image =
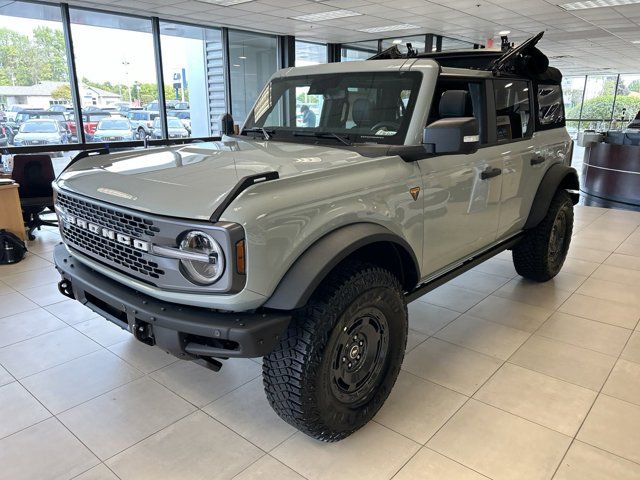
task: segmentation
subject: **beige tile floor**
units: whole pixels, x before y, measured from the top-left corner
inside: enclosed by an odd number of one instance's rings
[[[640,473],[640,213],[577,206],[575,236],[566,265],[558,277],[545,285],[524,281],[516,275],[507,251],[410,305],[410,336],[406,359],[394,391],[373,422],[343,442],[327,445],[310,439],[281,421],[269,408],[262,390],[259,362],[250,360],[229,361],[218,374],[189,362],[178,361],[160,351],[137,343],[126,333],[56,292],[57,275],[50,262],[51,250],[60,239],[52,228],[39,233],[23,263],[0,267],[0,479],[244,479],[592,479],[639,479]]]

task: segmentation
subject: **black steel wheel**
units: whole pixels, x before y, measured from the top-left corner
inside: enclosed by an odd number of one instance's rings
[[[337,337],[329,357],[332,361],[331,370],[331,390],[336,399],[348,405],[356,406],[366,402],[378,385],[389,347],[389,330],[385,315],[382,311],[374,307],[367,307],[355,317],[348,320],[343,328],[337,332]]]
[[[564,263],[570,244],[573,226],[573,203],[568,193],[563,190],[559,190],[554,197],[546,215],[540,224],[525,233],[525,237],[513,248],[512,255],[516,270],[522,277],[541,282],[548,281],[559,273]]]
[[[266,395],[272,407],[281,418],[310,436],[325,441],[336,441],[346,437],[367,423],[385,402],[396,380],[404,357],[407,334],[407,310],[402,288],[395,276],[385,269],[363,262],[349,262],[339,267],[326,278],[305,308],[297,312],[279,344],[263,361],[263,377]]]

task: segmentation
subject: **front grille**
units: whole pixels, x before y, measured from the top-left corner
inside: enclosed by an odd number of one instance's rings
[[[73,216],[81,218],[106,228],[111,229],[120,233],[138,238],[143,235],[153,237],[159,230],[151,220],[145,219],[135,215],[96,205],[88,201],[58,192],[57,197],[58,205],[63,208],[65,212]]]
[[[65,222],[61,222],[64,238],[71,246],[92,257],[107,264],[112,265],[120,270],[153,283],[153,279],[159,279],[166,273],[148,254],[93,232]],[[153,221],[89,202],[82,199],[58,192],[57,197],[57,204],[69,215],[106,228],[115,232],[134,238],[139,239],[144,236],[152,237],[160,230],[154,226]]]

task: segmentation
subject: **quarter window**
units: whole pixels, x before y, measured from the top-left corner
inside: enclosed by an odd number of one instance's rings
[[[494,80],[494,87],[496,110],[496,130],[498,142],[506,142],[527,137],[531,129],[531,108],[529,96],[529,83],[525,81],[507,80]]]
[[[538,121],[541,126],[549,128],[564,126],[564,107],[562,91],[560,85],[539,85],[537,94],[538,96]]]

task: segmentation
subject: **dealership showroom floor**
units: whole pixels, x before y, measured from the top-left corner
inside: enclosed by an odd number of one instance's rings
[[[228,360],[219,374],[137,342],[131,335],[57,292],[58,275],[51,262],[51,251],[60,238],[54,229],[39,232],[25,261],[0,268],[0,478],[13,480],[56,478],[100,479],[340,479],[512,479],[640,478],[640,212],[577,205],[575,228],[569,256],[561,273],[546,285],[524,281],[517,276],[507,251],[410,304],[410,332],[404,365],[391,396],[372,422],[342,442],[327,444],[312,440],[280,420],[270,408],[263,393],[260,360]]]

